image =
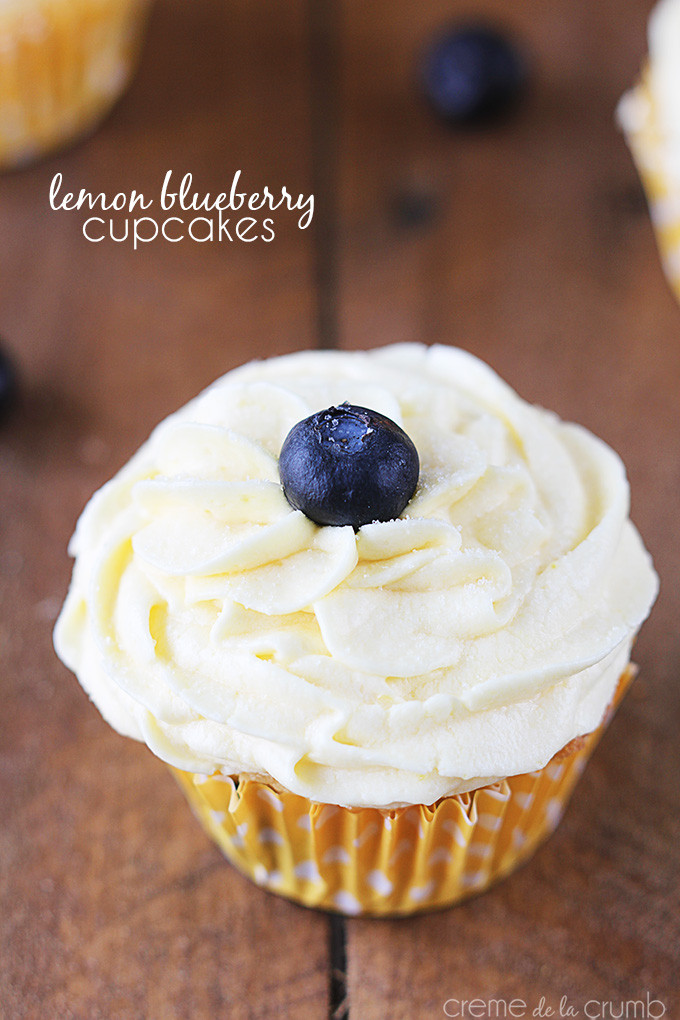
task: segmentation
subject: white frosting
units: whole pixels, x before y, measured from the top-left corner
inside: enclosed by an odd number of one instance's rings
[[[651,128],[656,136],[655,158],[663,160],[663,169],[667,176],[680,185],[680,0],[659,0],[651,13],[648,24],[648,58],[644,75],[644,88],[633,89],[623,96],[618,109],[619,120],[626,131],[632,134]]]
[[[654,600],[658,585],[650,560],[628,516],[628,488],[621,460],[606,445],[581,428],[525,403],[482,362],[455,348],[399,345],[364,353],[302,353],[247,365],[224,377],[160,426],[120,473],[91,498],[69,547],[76,560],[71,587],[55,631],[56,648],[113,727],[146,743],[159,757],[185,770],[271,777],[291,791],[321,802],[380,807],[426,802],[544,766],[569,740],[597,728],[627,663],[632,639]],[[422,465],[418,491],[399,519],[359,529],[319,527],[288,505],[278,482],[277,455],[291,426],[311,413],[344,400],[379,410],[401,424],[416,444]]]
[[[676,0],[660,0],[650,15],[648,26],[649,66],[649,84],[657,106],[657,113],[659,125],[662,131],[677,138],[680,143],[680,3]]]

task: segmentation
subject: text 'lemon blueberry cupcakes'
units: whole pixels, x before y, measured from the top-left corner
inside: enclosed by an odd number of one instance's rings
[[[638,84],[623,96],[618,108],[617,117],[627,139],[647,195],[651,215],[665,271],[676,295],[680,300],[680,0],[659,0],[650,17],[648,28],[648,54]]]
[[[159,426],[122,471],[92,498],[80,520],[70,548],[76,559],[72,584],[55,632],[56,647],[112,727],[141,741],[171,766],[200,818],[231,860],[259,884],[305,903],[350,913],[404,913],[449,904],[483,888],[521,862],[556,825],[576,779],[630,676],[629,648],[657,593],[656,573],[629,516],[629,491],[622,463],[613,451],[585,430],[524,402],[482,362],[457,348],[399,345],[368,352],[306,352],[246,365],[228,374]]]
[[[95,125],[125,89],[135,68],[150,0],[0,0],[0,169],[19,165],[72,140]]]

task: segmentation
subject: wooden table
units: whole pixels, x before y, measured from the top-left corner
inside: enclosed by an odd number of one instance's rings
[[[643,52],[648,0],[573,5],[566,0],[452,2],[290,0],[257,8],[247,0],[158,0],[140,73],[127,96],[95,136],[67,152],[0,180],[0,330],[17,359],[23,380],[22,404],[0,430],[1,507],[0,890],[0,1016],[13,1018],[336,1018],[409,1020],[442,1016],[446,999],[524,999],[530,1013],[542,1000],[557,1011],[561,997],[596,1016],[616,1015],[626,1000],[661,999],[668,1017],[679,1017],[678,774],[680,561],[676,515],[680,473],[680,310],[664,281],[637,176],[612,117],[617,98],[634,79]],[[557,834],[521,871],[489,893],[458,908],[408,921],[336,920],[296,907],[253,886],[228,866],[194,823],[172,778],[146,749],[111,732],[53,653],[50,633],[71,572],[64,547],[88,495],[125,461],[157,421],[218,375],[246,359],[320,344],[362,347],[402,340],[441,341],[463,345],[490,362],[523,395],[595,430],[623,455],[632,481],[633,513],[662,574],[662,595],[635,648],[642,673],[602,743]],[[305,232],[284,216],[272,244],[92,244],[81,236],[82,216],[48,209],[47,187],[58,170],[73,189],[157,191],[167,169],[192,172],[201,190],[220,190],[240,168],[251,191],[266,184],[317,195],[317,217]],[[450,132],[428,114],[413,80],[423,42],[449,18],[476,6],[515,30],[533,60],[533,90],[515,117],[503,126],[472,133]]]

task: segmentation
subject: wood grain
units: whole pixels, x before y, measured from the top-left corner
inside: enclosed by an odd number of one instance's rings
[[[486,132],[452,133],[431,117],[415,86],[417,60],[429,35],[469,8],[458,2],[319,0],[268,5],[265,16],[245,0],[158,0],[140,73],[128,95],[93,138],[34,167],[0,179],[0,331],[19,362],[23,381],[22,404],[0,430],[0,772],[0,1016],[11,1018],[324,1018],[332,1014],[364,1020],[441,1017],[446,999],[516,997],[557,1007],[563,995],[582,1010],[587,998],[617,1003],[650,993],[678,1015],[678,711],[680,552],[676,538],[680,464],[680,311],[663,279],[641,188],[612,116],[617,98],[635,76],[644,47],[647,0],[583,4],[481,0],[476,9],[511,27],[532,61],[532,90],[512,120]],[[130,455],[157,421],[218,375],[247,358],[329,343],[355,348],[398,340],[457,342],[489,361],[521,394],[593,429],[620,450],[630,473],[635,518],[662,574],[662,595],[635,648],[641,674],[599,748],[557,833],[520,872],[490,892],[451,911],[404,921],[332,921],[260,891],[227,866],[192,819],[173,780],[146,749],[111,732],[51,650],[51,628],[69,578],[66,542],[84,502]],[[46,197],[51,176],[59,170],[74,188],[156,191],[166,170],[191,171],[202,190],[220,190],[238,167],[254,185],[287,186],[322,197],[313,233],[285,221],[272,245],[152,244],[136,253],[122,245],[85,245],[75,215],[48,211]]]
[[[451,911],[402,923],[347,922],[348,988],[351,1013],[367,1020],[441,1016],[447,998],[524,998],[533,1010],[543,997],[556,1012],[563,994],[582,1011],[588,998],[618,1004],[651,993],[675,1016],[680,945],[678,922],[678,647],[677,626],[680,553],[676,537],[680,455],[680,312],[662,276],[641,188],[613,116],[617,99],[636,76],[644,43],[647,4],[479,4],[492,21],[508,25],[531,59],[534,85],[515,117],[491,131],[451,132],[428,113],[413,84],[419,58],[431,33],[468,7],[432,2],[417,9],[408,2],[343,5],[343,74],[340,92],[341,336],[344,345],[359,348],[398,340],[458,343],[491,363],[522,395],[594,430],[620,451],[632,479],[633,515],[661,571],[662,595],[635,648],[642,674],[600,746],[557,833],[527,866],[495,890]]]
[[[163,0],[155,10],[141,71],[130,92],[98,133],[74,149],[0,181],[0,331],[17,358],[23,381],[23,403],[0,431],[0,650],[3,677],[0,704],[0,1015],[4,1018],[111,1020],[216,1017],[326,1016],[328,992],[327,920],[258,890],[227,865],[193,819],[171,775],[141,745],[121,739],[107,727],[52,650],[51,629],[69,578],[66,542],[88,496],[123,463],[159,420],[224,371],[243,361],[313,344],[313,261],[310,236],[282,218],[276,240],[268,245],[153,244],[135,253],[128,245],[86,244],[80,233],[82,216],[47,209],[48,182],[60,170],[72,190],[158,192],[166,170],[191,171],[201,191],[223,191],[239,168],[253,191],[265,184],[308,193],[311,187],[307,24],[301,4],[278,5],[256,22],[246,2]]]

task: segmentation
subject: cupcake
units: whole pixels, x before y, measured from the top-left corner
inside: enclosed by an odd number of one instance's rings
[[[0,0],[0,169],[12,167],[26,162],[70,141],[94,127],[125,89],[135,67],[143,28],[150,0]]]
[[[617,116],[634,158],[647,195],[652,219],[666,275],[678,298],[680,297],[680,0],[660,0],[650,15],[648,30],[648,57],[643,67],[640,79],[634,88],[624,95],[617,110]]]
[[[307,352],[251,363],[229,373],[160,425],[127,465],[91,499],[80,519],[69,550],[76,559],[72,583],[55,631],[55,647],[111,726],[146,745],[170,766],[203,825],[233,863],[257,883],[302,903],[349,914],[403,914],[448,905],[480,890],[518,866],[555,827],[579,774],[631,677],[630,646],[656,595],[657,583],[650,559],[628,517],[628,484],[618,455],[585,430],[521,400],[489,367],[461,349],[413,344],[360,352]]]

